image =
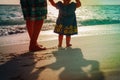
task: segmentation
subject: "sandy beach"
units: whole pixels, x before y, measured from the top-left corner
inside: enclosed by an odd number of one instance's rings
[[[120,80],[120,62],[119,64],[120,58],[119,59],[120,53],[120,31],[119,33],[120,28],[120,24],[112,24],[108,25],[102,25],[86,26],[82,26],[78,28],[79,32],[79,34],[75,36],[73,36],[71,42],[73,46],[68,48],[65,47],[65,38],[63,44],[64,49],[58,49],[57,46],[57,34],[53,33],[53,30],[43,31],[40,33],[41,37],[39,37],[38,42],[47,47],[48,49],[44,51],[30,52],[28,52],[28,46],[29,38],[27,32],[21,34],[17,34],[13,35],[0,37],[0,79],[3,80]]]

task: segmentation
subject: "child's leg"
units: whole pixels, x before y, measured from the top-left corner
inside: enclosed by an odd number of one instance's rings
[[[58,47],[62,47],[63,35],[59,34],[58,41],[59,39],[59,42]]]
[[[71,36],[66,36],[66,47],[72,46],[72,44],[70,44],[71,38]]]

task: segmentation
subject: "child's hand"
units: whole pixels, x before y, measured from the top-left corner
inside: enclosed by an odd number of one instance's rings
[[[81,4],[80,0],[75,0],[76,2],[76,6],[77,8],[81,6]]]
[[[56,5],[54,1],[53,0],[49,0],[52,5],[52,6],[56,7]]]

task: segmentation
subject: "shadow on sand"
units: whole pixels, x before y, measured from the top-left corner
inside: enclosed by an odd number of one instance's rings
[[[35,67],[36,63],[40,61],[41,60],[42,60],[41,56],[40,58],[36,56],[36,54],[29,52],[25,53],[22,54],[18,55],[17,55],[14,53],[7,55],[4,56],[3,54],[4,58],[10,57],[9,58],[11,59],[9,60],[5,63],[0,65],[0,80],[37,80],[38,76],[39,73],[43,70],[45,69],[43,68],[36,69],[36,71],[34,72],[31,71],[35,70]]]
[[[85,59],[82,52],[80,48],[68,48],[64,50],[56,50],[52,52],[48,53],[46,52],[42,52],[45,54],[39,54],[39,51],[38,54],[30,53],[30,52],[19,55],[13,55],[14,57],[5,63],[1,65],[0,66],[0,79],[3,80],[42,80],[42,79],[46,80],[44,77],[40,78],[42,76],[41,74],[47,69],[49,69],[54,72],[55,71],[59,71],[61,68],[61,71],[58,76],[59,79],[56,80],[104,80],[104,76],[102,72],[99,69],[99,62],[94,60],[89,60]],[[46,65],[45,63],[44,65],[40,62],[44,61],[43,62],[47,60],[48,61]],[[54,58],[55,58],[54,62],[51,61],[49,64],[49,60],[53,59]],[[50,74],[48,70],[47,74],[45,74],[45,77]],[[36,67],[36,63],[37,64],[39,63],[40,66],[38,67]],[[51,75],[53,76],[55,75],[53,74]],[[46,79],[48,80],[49,78]],[[44,66],[41,66],[42,65]]]
[[[56,62],[50,65],[49,64],[49,68],[51,68],[53,70],[59,70],[61,68],[62,70],[60,74],[59,75],[59,79],[62,80],[104,80],[104,76],[102,72],[99,69],[100,65],[99,67],[99,62],[94,60],[89,60],[85,59],[82,52],[80,48],[68,48],[65,50],[60,50],[53,52],[55,57],[56,57]]]

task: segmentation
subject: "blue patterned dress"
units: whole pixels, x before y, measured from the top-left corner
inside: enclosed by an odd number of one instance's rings
[[[68,5],[64,5],[63,3],[59,1],[60,2],[56,3],[56,8],[59,9],[59,14],[57,19],[56,24],[54,31],[56,33],[66,35],[72,35],[77,34],[78,30],[77,32],[77,24],[75,12],[76,8],[76,4],[73,2]]]

